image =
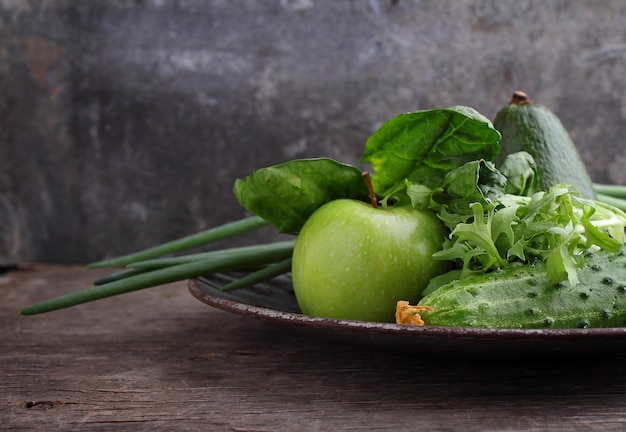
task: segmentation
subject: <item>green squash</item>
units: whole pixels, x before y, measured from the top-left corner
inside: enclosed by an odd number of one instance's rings
[[[561,183],[575,186],[582,197],[592,199],[596,199],[592,181],[578,152],[567,131],[557,116],[545,106],[532,103],[525,93],[516,90],[510,103],[498,112],[493,122],[494,126],[502,135],[501,150],[496,160],[497,165],[501,164],[505,156],[520,151],[525,151],[533,157],[537,165],[538,177],[538,186],[540,190],[548,190],[551,186]]]

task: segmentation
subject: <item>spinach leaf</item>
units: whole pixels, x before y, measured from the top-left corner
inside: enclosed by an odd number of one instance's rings
[[[234,193],[240,204],[252,213],[262,218],[279,229],[281,233],[297,234],[306,220],[315,210],[328,201],[343,198],[369,200],[369,194],[361,172],[358,168],[327,158],[313,158],[292,160],[278,165],[262,168],[242,179],[237,179],[234,185]]]
[[[468,162],[448,172],[442,181],[440,186],[433,189],[418,183],[406,182],[407,186],[406,192],[413,207],[423,209],[428,208],[438,213],[439,217],[449,229],[453,229],[457,224],[465,222],[473,215],[471,203],[479,203],[487,207],[492,206],[498,198],[505,194],[507,180],[492,162],[481,159]]]
[[[507,179],[496,169],[494,163],[481,159],[466,163],[458,168],[451,171],[446,175],[440,187],[434,190],[433,195],[433,199],[441,204],[447,204],[448,208],[456,213],[470,212],[470,204],[474,202],[480,202],[481,204],[492,203],[504,193]]]
[[[498,169],[507,178],[506,193],[517,195],[530,196],[538,191],[538,182],[537,167],[533,157],[528,153],[524,151],[508,154]]]
[[[387,121],[367,140],[365,149],[360,161],[371,163],[374,173],[372,180],[376,193],[384,196],[404,185],[405,180],[415,183],[420,183],[432,188],[439,186],[446,173],[472,160],[484,159],[492,162],[500,149],[499,143],[501,135],[493,126],[490,120],[470,107],[456,106],[450,108],[419,111],[401,114]]]

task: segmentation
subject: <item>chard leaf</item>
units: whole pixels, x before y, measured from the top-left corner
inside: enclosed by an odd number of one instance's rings
[[[456,106],[450,108],[419,111],[401,114],[387,121],[367,140],[365,149],[360,161],[371,163],[374,173],[372,177],[373,186],[378,194],[385,195],[403,185],[406,179],[414,183],[420,183],[432,188],[438,187],[447,172],[473,160],[482,159],[492,161],[500,150],[500,134],[493,126],[490,120],[470,107]]]
[[[344,198],[356,199],[368,201],[369,194],[361,172],[358,168],[327,158],[293,160],[277,165],[259,169],[243,179],[237,179],[234,185],[234,193],[240,204],[249,211],[275,226],[281,233],[297,234],[306,220],[315,210],[328,201]]]

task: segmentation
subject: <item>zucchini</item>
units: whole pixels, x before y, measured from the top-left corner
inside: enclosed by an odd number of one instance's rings
[[[424,310],[420,316],[427,325],[491,328],[563,328],[622,327],[626,325],[626,256],[622,251],[618,254],[600,252],[586,256],[577,272],[579,283],[572,287],[566,282],[555,284],[549,282],[544,262],[528,265],[512,266],[500,271],[450,282],[423,297],[418,306],[430,306],[434,311]]]
[[[521,151],[529,153],[534,159],[537,166],[538,188],[545,191],[555,184],[562,183],[575,186],[582,197],[590,199],[596,199],[594,187],[586,168],[577,150],[568,133],[557,116],[545,106],[533,103],[524,92],[516,91],[513,95],[511,102],[497,113],[493,123],[495,128],[502,134],[501,150],[496,159],[496,165],[500,165],[507,155]]]

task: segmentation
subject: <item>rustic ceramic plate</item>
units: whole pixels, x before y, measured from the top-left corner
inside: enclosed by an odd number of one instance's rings
[[[542,357],[566,355],[594,355],[614,353],[626,353],[626,328],[594,329],[552,329],[548,330],[488,329],[428,326],[417,327],[392,324],[320,318],[304,315],[300,311],[293,292],[290,276],[285,275],[249,288],[228,292],[219,291],[225,284],[241,276],[241,274],[220,275],[205,278],[191,279],[188,284],[191,294],[200,301],[216,308],[244,316],[261,319],[310,334],[339,341],[369,346],[373,348],[414,352],[423,355],[444,355],[510,357]]]

